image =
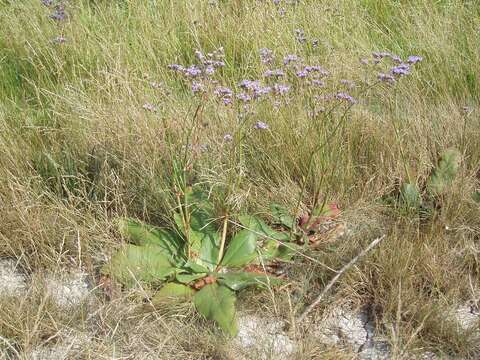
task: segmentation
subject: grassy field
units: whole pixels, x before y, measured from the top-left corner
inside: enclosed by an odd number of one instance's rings
[[[307,247],[289,268],[291,286],[268,292],[250,291],[240,297],[240,308],[293,320],[335,274],[319,263],[338,270],[377,236],[387,235],[382,244],[341,278],[317,312],[341,300],[372,308],[379,332],[388,338],[396,358],[412,358],[427,349],[445,357],[480,358],[479,332],[461,330],[444,314],[459,305],[480,300],[480,204],[474,200],[479,187],[480,139],[480,2],[463,0],[376,1],[320,0],[223,0],[65,1],[63,12],[56,1],[0,1],[0,257],[14,259],[33,282],[25,298],[1,297],[0,334],[16,352],[4,356],[29,356],[33,348],[60,340],[66,330],[74,334],[93,333],[77,358],[234,359],[236,355],[216,329],[182,306],[151,312],[139,300],[149,289],[126,291],[108,300],[99,288],[93,291],[97,309],[93,315],[86,305],[65,313],[46,295],[44,277],[82,269],[96,285],[101,267],[123,240],[114,225],[117,217],[130,216],[158,226],[171,227],[171,213],[176,205],[172,180],[174,163],[181,162],[189,182],[210,191],[219,217],[250,211],[270,220],[269,203],[280,203],[298,216],[321,202],[338,204],[342,212],[338,221],[348,229],[345,236],[324,241],[314,249]],[[416,184],[426,199],[428,179],[443,152],[453,147],[461,154],[458,175],[443,193],[418,211],[399,206],[394,200],[403,183]],[[297,359],[353,358],[337,349],[323,349],[305,335]],[[407,75],[394,75],[394,82],[377,77],[397,65],[395,55],[406,61],[412,55],[423,57],[421,62],[411,59]],[[212,53],[212,70],[201,64]],[[173,71],[171,64],[179,64],[188,70]],[[281,68],[278,78],[265,72]],[[190,74],[200,67],[201,75]]]

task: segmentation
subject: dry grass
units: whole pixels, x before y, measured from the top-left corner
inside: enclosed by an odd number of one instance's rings
[[[480,5],[475,1],[281,1],[285,15],[270,1],[67,1],[68,20],[58,23],[47,17],[52,11],[37,1],[0,1],[0,257],[15,258],[33,283],[23,299],[1,298],[0,334],[13,348],[26,359],[36,348],[87,336],[89,344],[73,351],[70,358],[97,358],[234,359],[235,353],[217,331],[193,315],[192,309],[165,309],[153,313],[138,303],[143,293],[119,295],[110,302],[98,288],[91,291],[96,305],[84,305],[67,312],[53,304],[43,284],[46,275],[84,269],[95,287],[100,267],[122,240],[114,226],[114,218],[127,215],[167,227],[172,209],[172,162],[180,158],[190,130],[194,127],[193,146],[208,144],[207,151],[195,150],[189,153],[191,180],[212,191],[220,211],[227,207],[234,214],[248,209],[268,216],[268,204],[274,200],[292,209],[309,207],[316,190],[325,198],[339,203],[351,233],[307,254],[333,268],[339,268],[377,235],[385,233],[388,240],[341,279],[328,302],[342,298],[371,308],[379,331],[388,338],[398,358],[427,350],[474,359],[480,356],[478,332],[462,330],[445,315],[451,308],[480,298],[480,206],[471,198],[478,185],[480,153],[479,101],[480,67]],[[268,132],[246,132],[244,141],[227,146],[222,136],[238,129],[238,112],[211,99],[192,98],[189,90],[165,65],[194,62],[194,50],[211,51],[223,45],[227,61],[221,79],[232,86],[242,79],[259,77],[266,68],[258,59],[259,48],[269,47],[279,54],[296,53],[331,70],[331,83],[347,78],[360,82],[366,74],[358,60],[374,51],[388,50],[404,57],[417,53],[425,58],[416,71],[394,88],[379,84],[361,95],[360,103],[352,107],[338,133],[329,136],[337,118],[310,119],[306,93],[291,98],[290,104],[273,111],[271,104],[261,102],[247,122],[262,120],[270,125]],[[380,199],[409,179],[422,185],[444,148],[457,147],[462,152],[461,172],[430,218],[425,219],[388,206]],[[241,306],[290,319],[335,275],[316,263],[302,257],[290,269],[292,286],[277,293],[248,293],[240,298]],[[354,356],[336,349],[322,349],[305,337],[298,358],[345,359]],[[299,44],[294,35],[295,28],[302,28],[309,39],[319,38],[319,47]],[[311,168],[306,165],[314,147],[328,138],[328,145],[314,157]],[[61,34],[68,40],[58,46],[50,40]],[[158,107],[156,112],[145,111],[141,106],[148,102]],[[149,86],[152,81],[164,84],[158,90]],[[194,121],[194,114],[200,103],[203,111]]]

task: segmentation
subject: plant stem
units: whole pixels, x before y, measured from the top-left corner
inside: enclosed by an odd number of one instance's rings
[[[218,258],[217,263],[217,269],[219,265],[220,267],[220,263],[223,257],[223,255],[226,239],[228,224],[228,214],[226,214],[224,218],[223,228],[222,233],[221,241]]]

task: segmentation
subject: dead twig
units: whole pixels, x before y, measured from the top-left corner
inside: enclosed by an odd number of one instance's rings
[[[355,257],[340,270],[338,272],[326,286],[311,304],[307,306],[301,314],[297,319],[296,322],[299,323],[304,320],[307,315],[319,304],[328,292],[344,273],[351,267],[361,258],[380,243],[386,237],[383,234],[382,236],[374,240],[364,249]]]

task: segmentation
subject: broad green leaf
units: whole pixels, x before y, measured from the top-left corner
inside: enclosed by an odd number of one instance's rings
[[[183,240],[176,234],[172,231],[168,231],[164,229],[157,228],[132,219],[120,219],[118,223],[120,232],[125,236],[129,237],[138,245],[155,245],[161,248],[167,256],[168,256],[172,259],[177,259],[181,252],[181,248],[183,247]]]
[[[406,183],[401,186],[400,192],[400,200],[402,205],[408,208],[419,209],[422,204],[422,198],[420,193],[416,184]]]
[[[223,258],[221,263],[225,266],[237,267],[246,265],[254,259],[257,255],[256,251],[256,247],[257,235],[249,230],[244,229],[237,233],[231,241]]]
[[[446,150],[442,155],[439,161],[438,165],[433,171],[427,183],[427,188],[429,192],[435,195],[440,195],[444,193],[451,184],[457,175],[460,163],[460,154],[458,150],[452,148]]]
[[[194,255],[192,260],[196,261],[200,264],[207,267],[212,270],[216,267],[218,258],[220,237],[214,224],[211,217],[205,212],[191,205],[190,222],[190,226],[188,230],[188,235],[184,227],[182,219],[179,214],[175,214],[175,221],[179,229],[181,230],[185,237],[188,237]]]
[[[242,225],[246,228],[254,231],[263,235],[268,238],[271,238],[282,241],[289,241],[290,237],[288,233],[275,231],[270,227],[261,219],[255,216],[249,215],[243,215],[239,216],[239,220]]]
[[[289,211],[284,207],[278,204],[273,203],[270,206],[271,213],[274,219],[280,224],[288,228],[293,228],[295,223],[296,222],[294,217],[290,215]]]
[[[302,248],[298,245],[293,243],[289,243],[284,245],[274,240],[270,240],[265,242],[263,247],[261,251],[263,258],[267,260],[277,260],[290,261],[297,251],[298,251]]]
[[[136,281],[150,283],[158,282],[165,279],[169,276],[174,273],[176,269],[172,265],[168,258],[158,246],[152,245],[146,245],[140,246],[128,244],[115,254],[107,265],[103,268],[103,272],[110,274],[113,278],[125,285],[130,286],[134,285]]]
[[[227,273],[219,274],[218,281],[219,283],[224,285],[235,291],[241,290],[249,286],[258,286],[262,287],[268,285],[275,285],[281,283],[280,279],[266,275],[246,272],[239,272],[237,273]]]
[[[195,293],[193,289],[188,286],[182,284],[172,283],[167,283],[158,291],[152,299],[152,303],[156,304],[164,302],[171,300],[188,300],[192,298]]]
[[[186,273],[184,274],[177,274],[176,277],[177,281],[184,284],[189,284],[196,280],[197,280],[206,276],[208,274],[206,273],[200,273],[190,274]]]
[[[478,191],[476,191],[472,194],[472,198],[476,203],[480,203],[480,191],[476,190]]]
[[[198,312],[208,319],[213,320],[226,332],[231,336],[235,336],[238,331],[235,316],[235,295],[233,291],[224,286],[213,283],[205,286],[194,295],[194,303]]]
[[[206,273],[208,272],[208,268],[205,267],[196,263],[194,263],[190,261],[188,261],[182,268],[187,270],[187,272],[202,273]]]

